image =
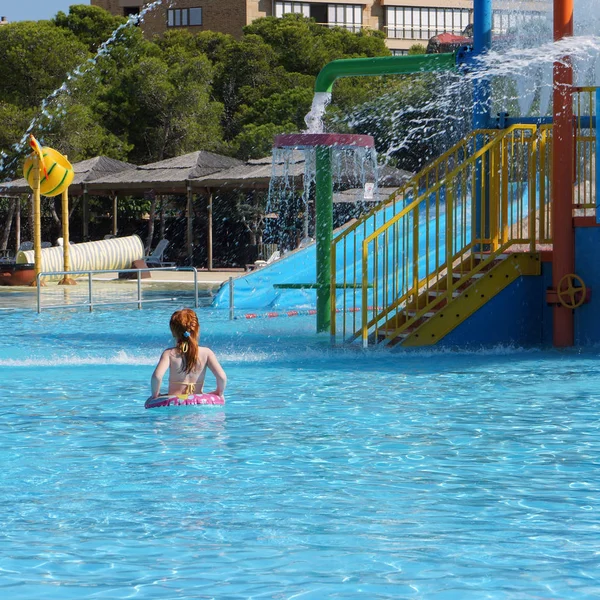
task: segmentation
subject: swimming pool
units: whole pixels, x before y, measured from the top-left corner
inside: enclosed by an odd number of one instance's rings
[[[548,352],[499,348],[476,353],[429,352],[399,353],[330,350],[327,336],[315,336],[312,317],[228,322],[224,313],[200,308],[203,341],[215,349],[229,375],[226,407],[195,410],[144,411],[151,372],[161,350],[169,343],[168,320],[174,306],[156,306],[140,311],[128,309],[88,312],[4,313],[0,316],[0,384],[5,400],[0,417],[2,526],[0,533],[0,594],[10,600],[89,598],[586,598],[600,595],[599,553],[600,373],[598,351]]]

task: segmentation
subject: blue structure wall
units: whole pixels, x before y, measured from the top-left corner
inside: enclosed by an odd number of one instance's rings
[[[552,263],[548,262],[549,263],[542,263],[542,273],[541,277],[543,290],[543,295],[541,301],[542,335],[541,346],[552,346],[553,342],[553,307],[546,303],[546,290],[552,288]]]
[[[546,289],[552,288],[552,270],[551,263],[542,263],[542,274],[538,277],[522,277],[499,294],[442,340],[438,346],[463,348],[500,345],[510,345],[548,347],[552,346],[552,314],[553,308],[546,303]],[[600,246],[600,227],[576,227],[575,232],[576,256],[577,265],[575,271],[593,291],[590,302],[575,310],[575,345],[580,347],[600,344],[600,311],[597,307],[600,293],[600,257],[597,250]]]
[[[460,348],[487,347],[499,345],[531,347],[529,346],[539,346],[544,343],[545,316],[541,306],[545,305],[545,289],[543,276],[530,276],[519,278],[487,303],[469,318],[441,340],[437,347],[453,347]]]
[[[576,261],[577,262],[575,272],[582,278],[586,285],[593,290],[590,302],[575,310],[575,343],[579,346],[588,346],[600,343],[600,312],[598,308],[598,294],[600,294],[600,258],[597,251],[600,246],[600,227],[579,227],[575,229]]]

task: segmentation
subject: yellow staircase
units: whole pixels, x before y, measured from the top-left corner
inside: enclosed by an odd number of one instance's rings
[[[339,256],[345,268],[332,273],[331,336],[341,335],[345,341],[361,340],[363,345],[376,344],[419,346],[435,344],[520,276],[540,275],[539,243],[548,237],[548,154],[538,154],[539,135],[536,126],[520,125],[501,131],[476,131],[403,186],[389,199],[334,239],[332,246],[332,266]],[[544,192],[538,194],[538,182]]]
[[[540,253],[513,253],[509,254],[497,254],[490,258],[483,254],[476,258],[477,267],[469,272],[463,272],[460,267],[453,269],[453,279],[459,280],[460,284],[452,293],[452,298],[448,303],[448,295],[444,289],[436,292],[426,291],[419,295],[418,302],[409,304],[393,318],[386,322],[384,328],[379,330],[379,341],[391,345],[400,344],[405,347],[428,346],[436,343],[458,326],[500,292],[521,276],[541,274]],[[419,309],[419,305],[426,308]]]

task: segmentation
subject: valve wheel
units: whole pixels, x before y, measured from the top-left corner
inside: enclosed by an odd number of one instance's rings
[[[560,303],[564,308],[573,309],[580,307],[585,302],[586,296],[586,286],[582,278],[575,274],[567,274],[561,278],[557,287],[557,296]]]

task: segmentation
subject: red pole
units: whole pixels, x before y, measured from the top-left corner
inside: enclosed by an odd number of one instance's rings
[[[559,282],[564,275],[575,272],[575,257],[574,234],[572,214],[574,177],[573,168],[574,149],[572,92],[573,70],[570,57],[566,56],[554,63],[553,78],[553,153],[552,176],[553,198],[552,209],[553,245],[552,277],[554,290],[558,289]],[[555,347],[568,347],[574,345],[574,323],[573,310],[557,304],[553,308],[553,343]],[[573,36],[573,0],[554,0],[554,41]]]

